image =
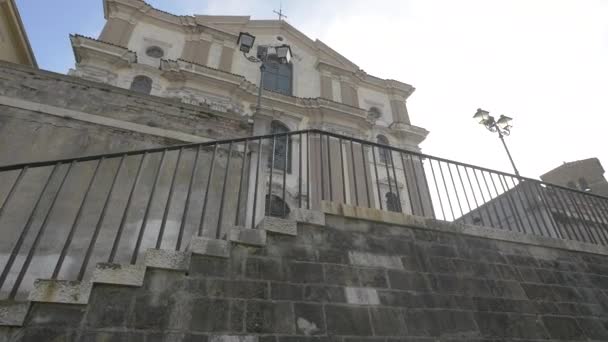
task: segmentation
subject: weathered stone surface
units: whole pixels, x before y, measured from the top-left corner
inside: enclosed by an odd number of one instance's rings
[[[258,342],[258,338],[257,336],[253,336],[221,335],[213,335],[209,337],[209,342]]]
[[[189,269],[190,261],[190,257],[191,253],[187,252],[168,250],[149,249],[145,251],[144,260],[144,265],[148,267],[172,270],[179,270],[186,271]]]
[[[30,302],[1,301],[0,302],[0,326],[22,326],[30,307]]]
[[[295,208],[289,213],[288,218],[299,223],[306,223],[315,225],[324,226],[325,224],[325,213],[321,211],[310,210],[299,208]]]
[[[230,257],[230,246],[229,242],[225,240],[211,239],[206,238],[202,237],[193,237],[191,241],[188,249],[194,254],[226,258]]]
[[[266,245],[266,231],[258,229],[236,228],[237,227],[230,229],[229,234],[229,240],[235,243],[259,247],[262,247]]]
[[[377,254],[354,251],[350,251],[349,254],[349,259],[351,264],[356,265],[372,267],[379,267],[397,269],[404,269],[402,262],[400,258],[396,256],[379,255]]]
[[[92,287],[91,283],[87,282],[56,280],[45,280],[39,279],[34,284],[34,288],[29,295],[29,300],[33,302],[65,303],[68,304],[87,304],[89,299],[90,292]]]
[[[125,265],[117,264],[101,263],[96,266],[93,274],[92,281],[94,283],[111,284],[133,286],[142,286],[146,268],[142,265]]]
[[[293,236],[297,236],[297,222],[292,219],[285,219],[274,217],[269,216],[265,216],[259,224],[256,229],[260,230],[264,230],[270,233],[280,234]]]
[[[380,302],[377,291],[375,289],[367,288],[362,288],[346,287],[345,292],[346,298],[348,303],[352,304],[361,305],[379,305]]]

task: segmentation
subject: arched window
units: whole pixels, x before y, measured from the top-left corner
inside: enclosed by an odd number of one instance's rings
[[[277,136],[274,140],[274,164],[272,158],[273,154],[270,155],[268,160],[269,166],[274,165],[274,169],[281,170],[287,170],[288,173],[291,172],[291,137],[287,135]],[[272,121],[271,126],[271,134],[285,133],[290,131],[287,126],[282,123],[278,121]]]
[[[152,85],[152,79],[146,76],[142,75],[135,76],[131,84],[130,89],[139,93],[145,94],[149,94],[151,93]]]
[[[293,69],[291,63],[287,64],[273,63],[264,63],[265,67],[263,85],[263,89],[291,96],[292,94],[292,79]]]
[[[266,195],[266,205],[265,216],[271,216],[275,217],[284,218],[288,216],[290,212],[290,209],[283,199],[278,196],[274,195]]]
[[[391,162],[391,153],[390,149],[384,148],[379,148],[379,161],[382,163],[389,164],[390,166]],[[384,145],[390,145],[388,139],[383,135],[378,135],[377,138],[377,143]]]
[[[579,177],[579,185],[581,190],[584,191],[589,191],[591,190],[586,179],[581,177],[580,179]]]
[[[401,212],[401,205],[398,198],[396,194],[392,192],[387,192],[385,196],[386,196],[386,203],[387,209],[388,211],[397,212]]]

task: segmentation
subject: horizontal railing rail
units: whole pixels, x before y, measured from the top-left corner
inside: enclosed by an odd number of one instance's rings
[[[297,208],[319,210],[323,200],[517,232],[602,245],[608,245],[608,198],[511,174],[337,134],[312,129],[258,136],[57,160],[0,166],[0,298],[16,299],[24,297],[36,278],[86,280],[97,262],[124,262],[136,264],[147,248],[185,250],[193,236],[222,239],[233,226],[255,228],[264,216],[288,217]]]

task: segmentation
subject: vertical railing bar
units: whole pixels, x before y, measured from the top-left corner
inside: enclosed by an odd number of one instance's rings
[[[497,174],[500,186],[503,192],[503,196],[507,199],[507,205],[510,207],[514,217],[516,225],[517,225],[520,232],[527,233],[525,226],[517,209],[517,205],[509,192],[508,187],[506,183],[506,178],[505,180],[501,174]],[[535,234],[535,231],[530,222],[532,234]],[[521,201],[521,196],[516,190],[515,193],[519,196]]]
[[[561,195],[561,189],[555,187],[554,191],[556,195],[557,200],[560,205],[560,206],[564,213],[565,221],[572,232],[572,234],[577,242],[582,240],[586,243],[586,240],[582,239],[582,235],[580,238],[577,229],[578,231],[578,226],[576,227],[573,225],[570,219],[568,212],[568,208],[566,205],[566,203]],[[570,239],[570,234],[567,234],[569,237]]]
[[[291,139],[289,135],[285,135],[285,152],[283,169],[283,173],[282,196],[282,217],[285,218],[286,216],[287,199],[286,198],[286,177],[288,170],[287,166],[289,165],[291,168],[291,162],[290,160],[291,156],[289,155],[290,147],[290,141]]]
[[[404,177],[410,206],[410,208],[412,215],[416,215],[413,203],[413,198],[411,191],[411,186],[409,181],[408,180],[408,176],[406,172],[406,167],[405,162],[403,156],[403,152],[399,152],[401,161],[402,163]]]
[[[302,170],[303,154],[302,150],[303,140],[303,136],[301,132],[299,135],[299,157],[298,184],[298,196],[299,208],[302,208],[302,195],[303,197],[302,190]]]
[[[195,177],[198,169],[198,164],[201,147],[201,145],[198,145],[195,152],[195,158],[192,166],[191,175],[189,181],[187,193],[184,205],[184,210],[182,214],[178,236],[176,243],[176,249],[178,252],[181,248],[181,245],[185,228],[187,221],[187,216],[189,211],[192,191]]]
[[[108,263],[113,263],[118,246],[123,233],[126,222],[128,216],[128,212],[130,208],[132,202],[133,196],[139,181],[141,174],[142,169],[148,155],[148,153],[144,152],[140,161],[137,172],[128,197],[124,212],[123,212],[120,224],[115,237],[108,260]]]
[[[540,223],[536,215],[536,210],[532,206],[536,204],[534,196],[531,192],[529,197],[527,193],[532,191],[530,190],[526,190],[528,182],[524,181],[518,180],[521,187],[521,191],[524,195],[526,201],[531,205],[529,210],[534,221],[539,231],[543,235]],[[544,229],[548,237],[550,235],[549,231],[541,215],[541,220],[540,220],[543,224]],[[511,182],[515,185],[514,177],[511,177]],[[522,207],[524,211],[524,215],[526,213],[526,209],[524,208],[522,203]],[[525,215],[528,216],[530,215]]]
[[[470,175],[468,171],[469,168],[465,166],[464,168],[464,172],[466,175],[468,183],[472,193],[474,202],[477,210],[480,208],[479,203],[476,197],[474,188],[470,178]],[[480,220],[482,225],[486,225],[485,224],[483,217],[483,213],[480,213]],[[487,208],[488,207],[484,208],[487,209]]]
[[[591,211],[591,215],[596,223],[597,224],[593,225],[596,235],[600,238],[598,239],[602,245],[606,245],[606,237],[603,230],[598,228],[599,225],[601,228],[601,223],[598,216],[596,214],[595,205],[593,205],[591,201],[590,196],[585,195],[581,195],[579,194],[581,201],[585,203],[585,207],[589,209]]]
[[[324,164],[323,143],[323,137],[321,133],[319,133],[319,142],[320,168],[321,188],[321,201],[325,200],[325,185],[324,168]]]
[[[436,175],[435,174],[432,161],[434,160],[430,159],[429,158],[429,163],[432,173],[434,182],[438,197],[440,205],[441,213],[442,211],[442,216],[444,221],[447,221],[446,218],[444,210],[443,202],[441,198],[441,193],[440,193]]]
[[[389,161],[387,155],[388,149],[379,147],[379,154],[380,156],[384,155],[384,161],[386,174],[389,188],[389,193],[393,193],[391,182],[391,178],[388,166]],[[388,197],[387,200],[387,207],[386,209],[387,211],[391,208],[388,208]]]
[[[85,272],[93,249],[96,243],[97,239],[105,218],[109,204],[112,198],[119,174],[123,167],[125,161],[128,155],[122,155],[119,164],[113,177],[111,185],[105,200],[98,220],[96,225],[92,236],[87,247],[77,278],[78,281],[81,281],[84,277]]]
[[[306,175],[307,179],[306,183],[307,191],[307,209],[310,210],[311,189],[310,178],[310,133],[306,133],[307,148],[306,150],[307,154],[306,163],[307,170]]]
[[[0,276],[0,289],[1,289],[16,258],[25,238],[29,231],[33,222],[34,217],[38,210],[41,201],[52,179],[55,174],[61,163],[56,163],[53,168],[47,179],[29,216],[27,221],[11,251],[11,253]]]
[[[363,167],[364,177],[366,189],[366,195],[368,206],[368,208],[371,208],[371,200],[370,196],[369,183],[367,171],[369,164],[370,163],[366,162],[366,158],[365,156],[366,154],[364,145],[360,143],[361,149],[362,163]],[[355,183],[355,188],[356,186],[356,181]]]
[[[422,216],[425,216],[423,201],[420,189],[418,182],[418,178],[416,170],[416,166],[413,161],[413,156],[408,154],[408,158],[412,167],[412,168],[414,175],[414,182],[416,190],[420,203],[419,204],[422,212]],[[422,162],[420,159],[421,164],[422,166]]]
[[[79,224],[82,216],[82,213],[90,193],[92,187],[96,179],[101,165],[104,160],[104,157],[101,157],[97,162],[92,176],[88,184],[74,220],[65,241],[63,245],[58,259],[51,277],[51,279],[56,279],[59,273],[64,260],[68,250],[71,245],[75,231]]]
[[[450,196],[447,185],[447,181],[446,183],[445,178],[443,171],[443,169],[441,165],[441,161],[438,161],[439,171],[440,171],[443,183],[445,189],[448,202],[452,216],[452,220],[455,220],[456,218],[455,214],[454,213],[451,201]]]
[[[342,188],[343,198],[343,203],[345,204],[347,203],[346,198],[346,188],[344,162],[344,156],[343,151],[342,138],[339,138],[339,142],[341,167]]]
[[[329,199],[332,203],[333,201],[333,188],[332,175],[331,154],[331,144],[330,137],[331,136],[327,135],[327,147],[328,167],[328,173],[329,193]]]
[[[199,237],[203,235],[203,232],[208,201],[209,195],[209,191],[211,187],[212,177],[214,170],[215,166],[215,162],[217,151],[220,143],[215,143],[212,155],[212,158],[208,175],[207,180],[205,192],[205,197],[203,203],[202,211],[197,234]]]
[[[539,184],[535,184],[534,188],[536,189],[536,192],[540,197],[544,207],[547,208],[547,215],[549,219],[551,225],[552,225],[557,237],[561,239],[564,239],[562,232],[560,228],[557,223],[553,217],[551,210],[551,205],[548,200],[548,197],[545,196],[545,192],[543,187]]]
[[[265,213],[265,215],[270,216],[272,212],[272,191],[273,173],[275,166],[276,141],[276,136],[272,136],[272,149],[270,169],[269,175],[268,186],[268,190],[266,204],[267,202]]]
[[[145,231],[147,227],[148,220],[150,211],[156,192],[157,186],[159,182],[161,173],[165,159],[167,150],[165,148],[161,155],[161,159],[155,173],[154,180],[150,195],[147,202],[146,207],[143,218],[142,223],[139,230],[138,235],[132,256],[130,262],[133,266],[136,263],[139,252]]]
[[[468,196],[461,174],[459,165],[455,165],[457,171],[458,177],[460,181],[463,191],[466,202],[470,213],[472,210],[472,209]]]
[[[261,160],[262,156],[262,138],[259,138],[258,143],[258,147],[256,167],[255,174],[255,181],[254,192],[252,217],[251,228],[254,229],[256,228],[255,224],[257,204],[258,190],[259,183],[260,165]]]
[[[418,158],[420,162],[421,167],[422,179],[423,179],[425,184],[425,188],[428,192],[429,199],[428,201],[430,206],[431,212],[431,217],[435,218],[435,211],[434,206],[430,197],[430,188],[427,177],[426,172],[424,168],[424,163],[422,159],[422,157],[418,156]],[[425,214],[424,205],[422,205],[423,213],[424,216]],[[429,162],[430,164],[430,159]]]
[[[473,172],[480,191],[481,196],[484,203],[483,205],[486,207],[486,213],[488,214],[488,218],[490,222],[490,226],[493,227],[503,229],[502,224],[501,226],[497,208],[496,207],[496,203],[493,202],[491,198],[491,192],[487,182],[484,176],[482,170],[482,178],[484,182],[486,191],[488,192],[489,199],[486,201],[481,183],[479,182],[477,169],[473,169]],[[492,219],[492,215],[490,209],[490,207],[494,209],[494,212],[499,223],[495,226]]]
[[[358,191],[357,178],[354,153],[354,147],[353,140],[350,140],[351,158],[352,169],[353,177],[353,181],[355,196],[355,203],[357,207],[359,206]],[[363,168],[365,168],[365,162],[363,158],[362,161]]]
[[[73,166],[78,162],[72,161],[68,166],[68,168],[63,177],[60,184],[52,198],[49,208],[48,208],[42,223],[26,256],[25,260],[21,267],[20,271],[17,276],[8,297],[9,300],[14,300],[17,294],[19,288],[27,271],[28,270],[41,238],[45,231],[52,213],[56,204],[57,200],[66,181],[71,173]]]
[[[604,224],[604,226],[601,226],[601,230],[605,237],[606,237],[606,233],[605,231],[608,224],[608,220],[606,216],[602,215],[602,214],[606,212],[606,208],[604,204],[602,199],[592,197],[592,201],[598,206],[598,216]],[[608,241],[608,238],[606,238],[606,241]]]
[[[164,210],[160,229],[159,230],[159,234],[155,248],[157,249],[161,249],[162,239],[163,239],[167,221],[173,197],[175,182],[181,160],[183,152],[183,148],[180,148],[179,150],[177,159],[172,177],[170,185],[169,193],[167,199]]]
[[[400,212],[403,212],[402,203],[400,196],[400,190],[398,186],[395,168],[393,155],[392,150],[388,150],[390,157],[393,174],[393,176],[395,183],[395,188],[397,195],[398,202],[399,208],[398,208]]]
[[[380,186],[376,159],[374,145],[370,145],[372,152],[373,159],[375,172],[377,189],[378,197],[379,202],[380,210],[383,210],[383,206],[382,203]]]
[[[28,166],[24,166],[20,171],[11,188],[2,205],[0,208],[0,219],[1,219],[3,215],[7,205],[10,201],[20,183],[28,169]]]
[[[490,179],[496,194],[496,200],[499,204],[504,217],[506,221],[504,226],[502,225],[502,221],[499,216],[497,210],[497,217],[496,217],[500,224],[504,229],[505,225],[507,229],[511,231],[512,229],[510,225],[508,223],[508,218],[505,210],[504,207],[503,201],[500,200],[500,196],[498,192],[498,190],[494,181],[491,174],[488,175],[490,175]],[[487,186],[487,182],[485,174],[483,170],[481,170],[482,176]],[[491,188],[488,187],[488,191],[490,195],[490,201],[494,201],[491,198]]]
[[[591,230],[587,224],[584,215],[580,209],[579,208],[576,202],[576,198],[568,191],[567,193],[577,214],[582,222],[585,230],[589,236],[592,242],[592,243],[597,244],[596,237],[592,234]]]
[[[229,144],[228,155],[223,181],[222,187],[222,191],[220,199],[220,203],[219,214],[215,237],[216,239],[220,239],[220,235],[223,222],[223,216],[225,197],[226,188],[228,175],[231,161],[233,145],[232,140]]]
[[[458,194],[458,191],[456,183],[454,180],[453,175],[453,173],[451,169],[451,165],[450,163],[446,163],[449,173],[453,188],[454,188],[455,192],[456,200],[462,216],[464,216],[464,212],[462,208],[460,197]],[[456,219],[456,217],[453,218]]]
[[[249,140],[244,140],[244,150],[242,155],[242,159],[241,170],[239,181],[239,186],[237,198],[237,205],[235,215],[235,226],[239,226],[239,216],[241,203],[242,195],[243,182],[245,174],[245,165],[251,165],[247,163],[248,157],[249,159],[248,152],[248,148]]]

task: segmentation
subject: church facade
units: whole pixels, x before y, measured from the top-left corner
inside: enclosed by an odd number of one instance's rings
[[[429,131],[411,124],[407,109],[407,100],[414,90],[411,85],[390,79],[383,79],[370,75],[321,41],[311,39],[283,20],[253,20],[247,16],[179,16],[159,10],[140,0],[104,0],[104,14],[107,21],[98,39],[75,35],[70,37],[77,63],[70,75],[135,91],[144,94],[177,100],[181,103],[204,107],[236,117],[250,127],[250,135],[288,132],[314,128],[420,152],[419,145],[426,137]],[[293,56],[290,64],[268,64],[266,69],[260,109],[256,112],[256,103],[260,78],[259,64],[250,62],[239,49],[237,43],[240,32],[248,32],[256,37],[253,54],[259,46],[290,45]],[[393,179],[381,170],[378,178],[371,181],[380,183],[381,192],[388,192],[374,198],[382,198],[385,207],[390,206],[390,198],[399,197],[402,203],[394,207],[411,207],[407,202],[407,179]],[[389,192],[392,183],[398,185],[400,196]],[[291,171],[287,180],[293,186],[297,181]],[[296,168],[298,160],[288,160],[289,168]],[[285,146],[278,145],[277,151],[286,150]],[[301,142],[293,141],[295,149]],[[420,175],[423,165],[417,165]],[[291,192],[293,198],[302,195]]]

